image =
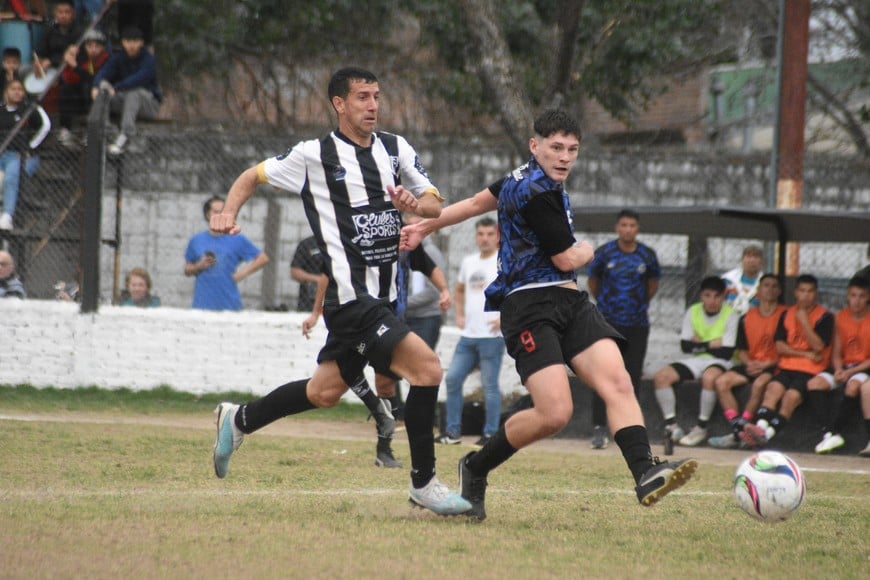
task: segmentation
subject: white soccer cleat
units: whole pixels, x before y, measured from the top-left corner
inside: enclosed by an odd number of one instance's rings
[[[707,439],[707,429],[696,425],[691,429],[689,433],[678,440],[680,445],[693,447],[701,444]]]
[[[434,476],[425,487],[417,489],[411,484],[409,492],[409,502],[413,505],[422,509],[428,509],[439,515],[447,516],[464,514],[472,509],[471,503],[455,492],[450,491],[448,487],[439,482]]]
[[[213,459],[215,475],[219,478],[223,478],[227,475],[230,456],[242,443],[244,435],[236,426],[234,419],[240,405],[224,402],[219,404],[215,411],[217,415],[217,432],[214,446]]]
[[[815,453],[820,454],[826,454],[836,450],[845,445],[845,439],[839,434],[830,432],[826,432],[823,437],[823,438],[815,447]]]

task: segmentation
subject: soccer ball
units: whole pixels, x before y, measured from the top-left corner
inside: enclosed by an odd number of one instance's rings
[[[804,477],[798,465],[788,456],[776,451],[760,451],[744,460],[735,472],[734,491],[739,505],[748,514],[758,520],[770,523],[775,523],[787,520],[801,507],[806,494],[806,486]]]

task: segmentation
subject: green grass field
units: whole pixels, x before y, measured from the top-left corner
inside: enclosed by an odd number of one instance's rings
[[[767,525],[753,521],[738,508],[731,492],[732,466],[702,463],[696,479],[652,509],[638,506],[622,457],[581,451],[525,450],[491,475],[485,523],[442,517],[410,508],[407,503],[408,470],[380,470],[372,466],[374,439],[326,438],[318,431],[326,418],[358,424],[366,418],[359,406],[312,414],[317,420],[294,418],[312,437],[267,432],[248,437],[233,459],[227,480],[215,479],[211,465],[213,402],[166,391],[150,395],[91,391],[91,395],[0,387],[0,469],[0,578],[451,578],[699,578],[866,578],[870,563],[870,477],[865,470],[807,472],[808,498],[800,512],[785,524]],[[452,487],[456,486],[455,464],[467,446],[438,446],[439,476]],[[398,455],[408,463],[407,443],[401,435],[394,444]]]

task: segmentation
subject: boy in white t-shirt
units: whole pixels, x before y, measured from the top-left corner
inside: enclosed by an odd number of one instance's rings
[[[497,254],[499,235],[496,222],[490,218],[483,218],[476,223],[476,244],[481,252],[466,256],[462,261],[455,290],[456,323],[462,332],[446,375],[447,395],[446,407],[447,413],[445,433],[438,439],[442,444],[460,444],[463,398],[463,383],[475,367],[480,366],[485,402],[485,421],[481,439],[476,443],[481,446],[498,430],[502,402],[498,379],[505,347],[500,328],[500,314],[496,312],[484,312],[485,301],[484,290],[497,277]]]
[[[759,305],[759,301],[756,295],[762,274],[764,258],[762,248],[756,245],[749,245],[744,248],[741,259],[741,266],[725,273],[721,276],[726,283],[725,303],[730,306],[741,316],[747,313],[750,308]]]

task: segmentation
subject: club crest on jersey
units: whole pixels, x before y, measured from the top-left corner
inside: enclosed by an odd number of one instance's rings
[[[401,220],[398,210],[392,208],[387,210],[353,215],[352,220],[357,233],[352,242],[363,247],[370,247],[380,241],[398,238],[401,227]]]
[[[335,181],[344,181],[347,174],[347,170],[341,165],[331,166],[330,170],[332,177]]]
[[[528,163],[526,163],[512,171],[511,175],[514,180],[519,181],[523,179],[528,175]]]
[[[382,324],[379,328],[376,333],[378,337],[380,337],[391,329],[387,326],[383,324]]]

